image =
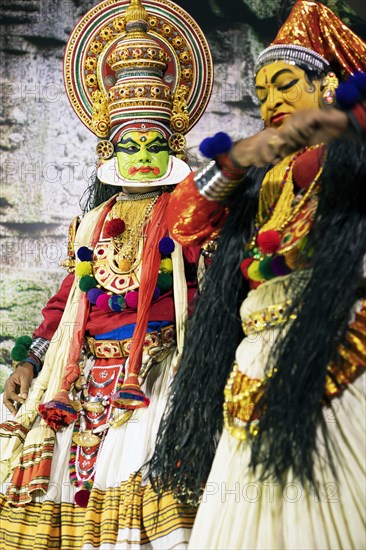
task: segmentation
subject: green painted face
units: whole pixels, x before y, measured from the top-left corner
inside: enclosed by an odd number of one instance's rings
[[[155,131],[132,131],[124,134],[121,140],[116,147],[116,153],[119,173],[122,178],[133,181],[144,181],[154,180],[162,177],[166,173],[169,162],[169,148],[167,142],[162,133]]]

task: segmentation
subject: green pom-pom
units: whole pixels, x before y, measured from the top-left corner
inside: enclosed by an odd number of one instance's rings
[[[28,355],[28,348],[23,345],[19,344],[16,344],[11,351],[11,359],[18,362],[26,359]]]
[[[160,273],[158,276],[157,282],[157,286],[162,290],[167,290],[171,288],[173,283],[173,279],[171,274],[165,273]]]
[[[97,282],[95,278],[87,275],[82,277],[81,278],[79,282],[79,287],[82,291],[87,292],[93,288],[97,287]]]
[[[15,340],[15,346],[20,345],[25,347],[28,348],[31,346],[32,342],[32,338],[29,336],[21,336]]]
[[[263,278],[264,279],[268,280],[274,277],[275,275],[271,267],[271,262],[272,258],[270,256],[266,256],[259,264],[259,272],[260,274]]]

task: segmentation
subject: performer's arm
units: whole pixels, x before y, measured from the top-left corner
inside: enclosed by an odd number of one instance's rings
[[[174,238],[183,245],[189,246],[193,245],[200,246],[208,240],[215,239],[218,235],[226,219],[228,211],[225,201],[245,175],[246,169],[235,165],[229,154],[225,153],[217,156],[214,160],[209,162],[196,172],[189,175],[184,181],[179,184],[172,194],[167,213],[167,217],[169,230]]]
[[[34,377],[38,375],[43,365],[43,359],[50,342],[60,323],[74,278],[74,274],[69,273],[64,280],[59,290],[49,301],[42,311],[44,320],[34,332],[32,344],[28,350],[28,357],[22,361],[20,361],[15,370],[6,381],[4,387],[4,404],[14,416],[17,411],[15,404],[22,404],[26,400],[30,386]]]

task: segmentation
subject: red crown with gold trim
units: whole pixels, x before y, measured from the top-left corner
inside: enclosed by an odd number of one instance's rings
[[[256,73],[265,65],[275,61],[280,60],[291,63],[302,63],[311,69],[321,72],[333,70],[341,80],[356,72],[366,70],[366,43],[349,29],[333,12],[320,2],[302,0],[298,0],[294,6],[288,18],[281,28],[272,44],[259,55],[255,69]]]

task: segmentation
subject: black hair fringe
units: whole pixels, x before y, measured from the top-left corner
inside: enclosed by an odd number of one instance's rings
[[[164,416],[160,425],[154,454],[150,463],[150,480],[158,492],[171,488],[181,501],[196,505],[209,473],[222,427],[223,390],[234,359],[235,350],[242,336],[239,308],[249,288],[239,269],[246,243],[253,231],[255,214],[257,210],[260,185],[268,168],[250,170],[242,185],[238,188],[229,201],[229,215],[220,237],[217,251],[207,272],[203,289],[190,325],[183,352],[180,368],[172,384],[171,397]]]
[[[95,208],[104,202],[108,200],[113,196],[121,192],[122,190],[121,186],[113,186],[108,184],[104,184],[96,177],[96,170],[91,177],[89,186],[86,189],[81,197],[79,202],[81,210],[85,214],[94,208]]]
[[[366,144],[348,139],[341,139],[332,143],[328,148],[321,180],[319,203],[313,228],[310,234],[307,249],[312,252],[311,260],[313,266],[311,278],[297,288],[290,289],[295,296],[294,307],[298,314],[289,331],[278,338],[267,368],[276,367],[278,372],[270,380],[258,408],[265,406],[265,413],[260,420],[258,436],[251,438],[252,451],[251,466],[263,478],[273,477],[280,482],[284,479],[285,472],[291,468],[295,477],[303,483],[316,484],[314,462],[320,454],[317,426],[321,427],[326,458],[336,476],[331,450],[332,443],[329,439],[323,414],[325,381],[327,376],[327,367],[330,362],[339,360],[337,347],[344,340],[352,307],[360,294],[363,260],[366,253]]]

